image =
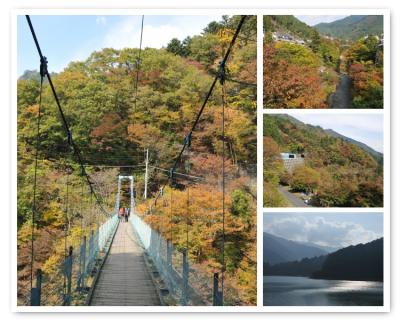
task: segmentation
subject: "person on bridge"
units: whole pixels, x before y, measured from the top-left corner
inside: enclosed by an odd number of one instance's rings
[[[120,221],[124,218],[125,212],[124,208],[122,206],[119,210],[119,219]]]
[[[125,222],[128,222],[128,217],[129,213],[128,212],[128,208],[125,208],[124,212]]]

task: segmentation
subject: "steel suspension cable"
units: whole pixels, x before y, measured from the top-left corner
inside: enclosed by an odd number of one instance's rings
[[[35,160],[34,171],[33,194],[32,210],[31,227],[31,251],[30,274],[30,288],[32,293],[33,283],[33,276],[34,270],[33,272],[34,264],[34,245],[35,219],[37,209],[36,204],[37,179],[38,157],[40,142],[40,124],[41,116],[42,100],[43,82],[45,74],[47,70],[47,62],[45,58],[41,58],[40,65],[40,81],[39,102],[38,106],[37,127],[36,141]]]
[[[47,78],[57,106],[59,111],[64,128],[68,139],[68,143],[71,145],[80,165],[82,175],[86,177],[87,182],[96,199],[98,205],[106,216],[110,216],[107,212],[103,207],[101,203],[100,198],[94,190],[92,184],[88,175],[83,165],[84,162],[82,158],[81,151],[72,138],[72,134],[70,129],[66,118],[64,113],[58,96],[56,91],[50,74],[47,68],[47,58],[43,55],[35,32],[29,15],[26,15],[27,22],[29,26],[33,39],[41,61],[45,61],[46,67],[43,73]]]
[[[192,136],[193,132],[196,128],[202,114],[212,93],[217,82],[221,76],[221,70],[225,70],[225,66],[234,45],[239,34],[243,24],[248,16],[243,15],[236,29],[235,33],[223,58],[219,65],[219,71],[215,77],[209,89],[198,113],[193,124],[192,125],[190,130],[188,134],[186,135],[184,143],[170,171],[170,180],[172,179],[176,168],[183,154],[183,153],[190,143]],[[153,203],[155,203],[161,195],[159,191],[155,198]],[[164,185],[164,188],[169,182],[168,180]]]

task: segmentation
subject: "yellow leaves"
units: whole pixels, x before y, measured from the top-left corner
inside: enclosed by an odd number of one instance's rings
[[[47,274],[54,274],[58,272],[60,267],[61,261],[62,263],[61,256],[59,255],[52,255],[51,257],[47,259],[47,260],[42,266],[42,271]]]
[[[42,219],[46,224],[50,224],[54,227],[58,228],[64,225],[63,219],[64,214],[63,210],[60,207],[60,203],[53,201],[48,204],[48,209],[42,213]]]

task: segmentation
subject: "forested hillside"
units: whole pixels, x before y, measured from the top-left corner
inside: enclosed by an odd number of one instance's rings
[[[320,33],[325,35],[343,39],[346,40],[357,40],[362,37],[366,35],[379,35],[383,33],[383,15],[352,15],[339,20],[334,21],[329,23],[320,23],[314,26]]]
[[[374,19],[368,16],[351,16],[339,21],[328,24],[319,24],[320,28],[316,27],[311,27],[292,16],[264,16],[264,49],[263,53],[264,69],[264,107],[269,108],[383,108],[383,16],[374,16]],[[336,31],[336,25],[342,26],[341,31],[347,35],[346,40],[337,32],[319,33],[329,27]]]
[[[314,272],[312,276],[314,278],[329,279],[375,281],[383,281],[383,270],[384,262],[383,258],[384,254],[383,238],[381,238],[365,244],[359,244],[355,246],[350,246],[337,251],[328,255],[325,260],[320,270]]]
[[[319,279],[365,281],[383,281],[383,237],[365,244],[361,244],[346,247],[329,254],[317,256],[312,258],[306,258],[275,264],[264,262],[263,274],[268,276],[272,275],[277,276],[298,276],[309,277]]]
[[[369,153],[358,145],[325,131],[320,127],[305,124],[287,115],[264,115],[264,206],[271,207],[288,206],[287,201],[277,188],[281,186],[287,186],[293,191],[311,193],[311,204],[315,206],[330,207],[383,207],[383,159],[377,160],[374,154]],[[289,172],[284,167],[280,156],[281,152],[301,153],[305,155],[304,164]]]
[[[227,49],[240,18],[233,16],[211,23],[202,34],[185,39],[184,52],[176,49],[184,45],[175,38],[164,49],[145,48],[141,53],[137,97],[135,93],[139,48],[127,48],[120,50],[108,48],[92,53],[86,60],[71,62],[66,69],[52,77],[76,144],[81,149],[86,167],[97,193],[101,196],[103,205],[110,213],[114,208],[118,173],[134,174],[138,212],[149,223],[180,249],[186,245],[186,222],[189,222],[188,235],[190,244],[189,259],[201,272],[211,275],[221,269],[222,209],[221,169],[222,165],[222,87],[218,83],[193,135],[190,149],[185,151],[176,171],[200,177],[196,180],[184,180],[176,176],[175,183],[164,190],[163,197],[154,203],[154,196],[168,179],[168,171],[173,164],[191,127],[218,69],[218,65]],[[226,267],[225,284],[227,289],[226,304],[256,304],[256,30],[256,18],[248,17],[227,63],[225,126],[226,207],[225,254]],[[82,183],[78,164],[69,147],[49,86],[45,81],[42,99],[38,169],[37,208],[35,239],[35,269],[39,267],[49,273],[57,268],[64,257],[64,232],[68,234],[68,245],[76,246],[82,235],[87,234],[103,219],[86,185]],[[33,72],[27,72],[18,82],[18,293],[21,301],[28,295],[30,270],[30,241],[36,134],[36,119],[38,115],[39,83]],[[150,169],[148,199],[143,201],[144,179],[144,149],[149,149]],[[136,165],[133,169],[120,169],[107,166]],[[128,199],[123,199],[122,205],[128,206]],[[171,211],[174,217],[171,224]]]

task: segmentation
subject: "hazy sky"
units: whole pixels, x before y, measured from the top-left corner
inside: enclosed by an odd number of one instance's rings
[[[319,23],[325,22],[327,23],[335,21],[341,19],[342,19],[347,16],[345,15],[295,15],[295,17],[302,21],[311,26],[313,26]]]
[[[356,244],[369,242],[383,236],[383,217],[382,213],[326,213],[264,213],[263,230],[274,235],[290,240],[296,241],[313,243],[319,245],[333,247],[343,247]]]
[[[364,143],[379,152],[383,152],[383,115],[379,114],[311,114],[292,114],[290,115],[305,123],[320,126],[325,129],[331,129],[343,135]]]
[[[121,48],[128,47],[139,47],[140,38],[141,16],[65,16],[48,16],[30,16],[44,55],[48,57],[50,71],[58,72],[63,70],[70,61],[86,59],[94,50],[99,50],[105,47]],[[187,36],[192,36],[201,33],[208,23],[215,20],[220,21],[222,16],[201,16],[144,16],[143,47],[149,47],[160,48],[167,45],[170,40],[175,37],[182,40]],[[28,69],[39,69],[39,59],[26,21],[25,16],[17,16],[18,76]]]

